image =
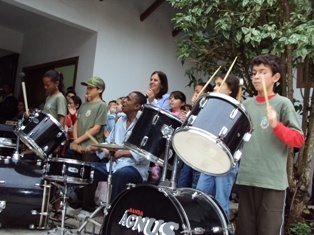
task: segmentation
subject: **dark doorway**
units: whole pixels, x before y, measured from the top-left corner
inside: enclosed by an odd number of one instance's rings
[[[4,83],[8,83],[14,88],[15,81],[17,69],[18,64],[19,54],[12,54],[0,58],[0,88]]]
[[[78,61],[79,57],[75,57],[43,64],[32,66],[23,68],[23,72],[25,73],[25,83],[27,99],[28,106],[31,110],[31,108],[38,108],[45,100],[45,93],[42,80],[44,74],[49,70],[53,69],[62,73],[64,77],[65,91],[67,87],[72,86],[75,88],[75,84],[77,72]],[[20,99],[23,99],[23,95],[21,91],[20,95]]]

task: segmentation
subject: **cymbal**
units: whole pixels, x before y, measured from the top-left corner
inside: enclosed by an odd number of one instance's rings
[[[115,144],[109,143],[111,144],[94,144],[92,145],[100,148],[105,148],[109,150],[110,151],[124,150],[128,149],[126,147]]]

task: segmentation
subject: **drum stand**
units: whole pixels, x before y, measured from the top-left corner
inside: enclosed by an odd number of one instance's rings
[[[83,223],[75,234],[80,235],[82,231],[86,226],[88,222],[90,222],[99,227],[101,227],[101,224],[94,220],[94,216],[98,214],[98,212],[104,209],[104,219],[108,213],[108,209],[109,209],[111,205],[110,201],[111,197],[112,185],[112,169],[113,159],[115,152],[117,149],[111,148],[113,149],[108,148],[109,150],[109,169],[107,181],[106,200],[106,202],[101,202],[97,209],[90,215],[91,216],[86,217],[84,223]]]
[[[16,163],[20,160],[20,155],[19,148],[20,142],[20,138],[17,134],[16,147],[15,152],[14,152],[12,157],[12,161]],[[24,119],[24,115],[23,114],[23,118],[17,121],[17,129],[19,129],[20,128],[22,123]]]
[[[171,178],[170,181],[166,181],[167,167],[169,159],[170,152],[171,138],[173,131],[174,131],[172,127],[167,127],[162,130],[162,131],[164,135],[164,138],[166,138],[166,145],[165,156],[163,165],[163,169],[161,179],[159,185],[161,186],[165,186],[170,187],[173,189],[177,188],[176,187],[176,180],[177,162],[177,156],[178,155],[174,154],[174,161]]]
[[[65,228],[65,218],[67,206],[67,202],[68,196],[67,197],[68,191],[67,178],[66,174],[63,181],[64,185],[65,186],[62,186],[56,183],[51,183],[57,186],[56,187],[60,189],[62,193],[62,199],[61,222],[61,227],[58,227],[54,228],[43,234],[41,235],[46,235],[53,234],[59,230],[60,230],[60,234],[63,235],[68,231],[70,232],[68,233],[72,233],[69,231],[70,230]],[[62,189],[63,187],[63,191]]]

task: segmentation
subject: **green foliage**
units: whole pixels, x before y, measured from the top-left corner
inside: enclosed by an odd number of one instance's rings
[[[310,226],[304,223],[297,223],[294,227],[290,228],[290,232],[294,235],[309,235],[311,234],[311,230]]]
[[[291,46],[296,60],[299,58],[304,58],[308,55],[314,59],[314,22],[311,18],[312,10],[311,0],[292,0],[288,1],[272,0],[174,0],[167,0],[178,12],[173,20],[175,27],[183,31],[182,37],[177,40],[177,57],[184,63],[187,59],[193,62],[198,70],[202,70],[206,73],[211,74],[218,68],[217,61],[225,61],[226,63],[221,72],[226,72],[236,56],[238,57],[237,61],[232,71],[236,75],[245,79],[245,84],[249,91],[250,65],[250,60],[255,56],[262,53],[272,53],[280,56],[287,45]],[[286,14],[285,4],[287,4],[292,14]]]

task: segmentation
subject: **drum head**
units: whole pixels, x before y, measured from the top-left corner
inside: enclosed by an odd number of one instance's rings
[[[124,191],[115,199],[110,208],[107,215],[104,220],[102,235],[108,235],[121,234],[125,235],[148,234],[164,234],[171,235],[188,234],[182,231],[190,231],[194,229],[202,228],[206,231],[203,234],[207,235],[212,234],[228,234],[228,232],[224,233],[214,233],[212,228],[221,228],[226,231],[228,225],[228,221],[224,213],[214,200],[200,191],[192,189],[179,189],[173,191],[169,188],[143,184]]]
[[[197,171],[202,172],[206,174],[217,175],[222,175],[228,172],[231,168],[233,163],[232,156],[227,146],[222,142],[214,136],[207,132],[201,129],[194,127],[184,127],[176,130],[172,138],[172,145],[174,149],[180,158],[188,165]]]

